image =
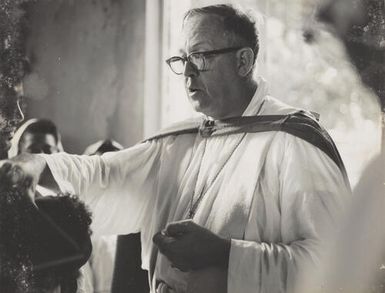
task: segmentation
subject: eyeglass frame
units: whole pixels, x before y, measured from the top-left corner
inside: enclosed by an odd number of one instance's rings
[[[205,64],[206,57],[212,57],[218,55],[237,51],[243,48],[246,48],[243,46],[239,46],[237,47],[231,47],[213,50],[205,51],[200,51],[192,52],[186,56],[173,56],[164,61],[168,64],[168,65],[173,73],[177,74],[178,75],[182,75],[183,73],[184,72],[179,73],[175,72],[171,66],[171,62],[176,61],[181,61],[183,62],[183,66],[185,66],[187,62],[191,63],[196,71],[201,72],[206,70],[199,70],[194,63],[190,61],[190,57],[193,55],[202,55],[204,64],[205,66],[206,62]]]

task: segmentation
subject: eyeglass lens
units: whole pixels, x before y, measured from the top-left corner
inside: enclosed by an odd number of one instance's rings
[[[178,74],[182,74],[184,72],[185,64],[187,60],[191,63],[190,65],[193,65],[194,69],[198,70],[199,71],[204,70],[205,66],[204,56],[192,54],[187,59],[177,58],[179,59],[174,59],[170,61],[170,65],[173,71]]]

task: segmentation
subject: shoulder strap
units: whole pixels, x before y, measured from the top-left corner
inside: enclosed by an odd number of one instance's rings
[[[159,139],[169,136],[173,136],[192,133],[198,133],[200,126],[204,121],[204,119],[199,117],[200,118],[195,118],[175,123],[168,127],[161,130],[156,134],[150,137],[145,139],[143,142]]]
[[[165,137],[186,134],[195,134],[199,133],[202,137],[206,137],[228,135],[240,133],[253,133],[271,131],[282,131],[300,138],[320,149],[330,157],[337,165],[340,169],[348,184],[348,179],[345,167],[338,151],[332,139],[328,133],[316,120],[316,116],[308,112],[302,111],[298,111],[293,113],[285,115],[272,115],[244,116],[215,121],[211,120],[194,119],[176,124],[162,131],[156,135],[144,141],[148,141]]]

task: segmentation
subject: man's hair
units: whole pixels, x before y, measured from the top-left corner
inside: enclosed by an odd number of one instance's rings
[[[215,5],[198,8],[191,9],[184,15],[183,24],[190,17],[197,15],[210,15],[217,16],[221,21],[225,32],[229,33],[232,38],[229,40],[236,45],[244,45],[251,48],[254,53],[254,62],[255,62],[259,49],[258,32],[256,28],[255,21],[251,16],[234,7],[230,5],[224,4],[219,5]]]

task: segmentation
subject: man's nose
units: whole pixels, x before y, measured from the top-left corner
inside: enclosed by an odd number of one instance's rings
[[[185,77],[189,77],[196,76],[200,73],[199,72],[194,64],[188,61],[186,61],[184,65],[184,69],[183,74]]]

